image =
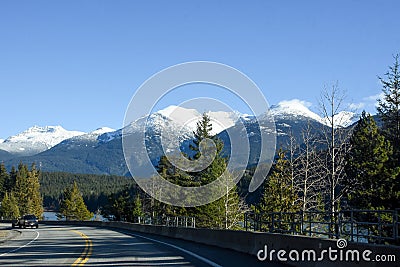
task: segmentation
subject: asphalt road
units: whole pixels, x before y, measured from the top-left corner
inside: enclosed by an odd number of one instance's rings
[[[282,266],[275,263],[260,262],[253,256],[228,250],[181,240],[132,232],[125,232],[104,228],[81,227],[49,226],[40,225],[39,229],[18,229],[21,233],[14,238],[0,244],[0,266],[158,266],[162,265],[179,266]]]

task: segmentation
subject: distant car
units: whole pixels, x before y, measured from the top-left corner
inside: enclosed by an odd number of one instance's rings
[[[12,222],[12,227],[16,227],[17,226],[20,228],[24,228],[29,227],[33,228],[34,227],[38,228],[39,227],[38,222],[38,220],[36,216],[31,214],[26,214],[28,215],[25,215]]]

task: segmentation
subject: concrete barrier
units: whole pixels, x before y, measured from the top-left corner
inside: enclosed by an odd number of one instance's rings
[[[243,231],[185,228],[145,225],[122,222],[100,222],[96,221],[80,222],[50,221],[44,221],[40,223],[51,225],[77,225],[82,226],[105,227],[158,235],[190,241],[237,251],[250,254],[251,255],[264,257],[264,251],[267,247],[268,258],[264,261],[268,262],[270,253],[274,250],[272,258],[274,261],[278,260],[278,251],[283,249],[286,253],[280,257],[289,259],[289,252],[295,257],[296,253],[295,251],[299,252],[300,261],[287,261],[291,265],[308,267],[331,266],[400,266],[400,247],[383,245],[353,243],[349,242],[346,247],[342,249],[338,249],[336,240],[323,239],[311,237]],[[362,253],[368,250],[373,253],[367,256],[372,259],[376,255],[393,255],[397,258],[395,262],[367,262],[362,260]],[[361,262],[350,261],[346,261],[346,257],[351,260],[353,251],[358,251]],[[317,259],[311,260],[301,261],[302,253],[307,260],[309,255],[314,256],[311,251],[315,251]],[[332,254],[338,257],[336,261],[329,260],[329,247]],[[321,256],[322,250],[327,250],[322,261],[316,260]],[[258,252],[262,249],[262,253]],[[333,250],[337,250],[336,254]]]

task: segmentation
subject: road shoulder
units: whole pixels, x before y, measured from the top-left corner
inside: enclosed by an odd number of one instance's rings
[[[11,229],[10,225],[8,224],[1,223],[0,226],[0,243],[4,243],[7,242],[7,241],[15,238],[21,234],[21,232],[17,230]]]

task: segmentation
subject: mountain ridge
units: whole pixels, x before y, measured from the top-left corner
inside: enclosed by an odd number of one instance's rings
[[[186,153],[190,152],[187,147],[192,138],[196,123],[189,124],[182,120],[181,115],[186,109],[179,108],[174,116],[181,119],[181,121],[173,121],[174,105],[165,109],[140,118],[121,129],[116,130],[105,127],[100,128],[88,133],[83,133],[67,138],[50,148],[31,155],[11,154],[6,151],[0,153],[0,160],[4,161],[8,167],[17,165],[21,161],[27,164],[34,162],[45,171],[63,171],[77,173],[112,174],[119,175],[129,175],[125,162],[122,149],[122,132],[131,134],[135,140],[140,140],[141,132],[146,126],[146,145],[148,145],[149,156],[153,164],[157,164],[159,158],[163,153],[161,143],[161,133],[166,134],[166,140],[179,136],[180,149]],[[309,110],[305,103],[293,99],[294,106],[288,106],[290,102],[283,103],[271,107],[270,112],[263,115],[272,114],[275,119],[277,142],[277,147],[284,145],[288,142],[289,134],[293,134],[301,143],[301,130],[310,122],[315,129],[321,129],[327,125],[321,117]],[[257,121],[254,116],[245,115],[232,112],[223,112],[208,112],[214,116],[214,126],[216,120],[221,120],[218,136],[226,143],[226,150],[230,147],[227,129],[239,130],[234,123],[234,119],[242,120],[247,130],[240,135],[248,137],[253,154],[250,158],[251,163],[256,162],[257,146],[260,136]],[[137,158],[139,166],[142,159]],[[202,116],[198,111],[195,116]],[[194,114],[193,110],[187,113]],[[349,114],[355,117],[353,113]]]

